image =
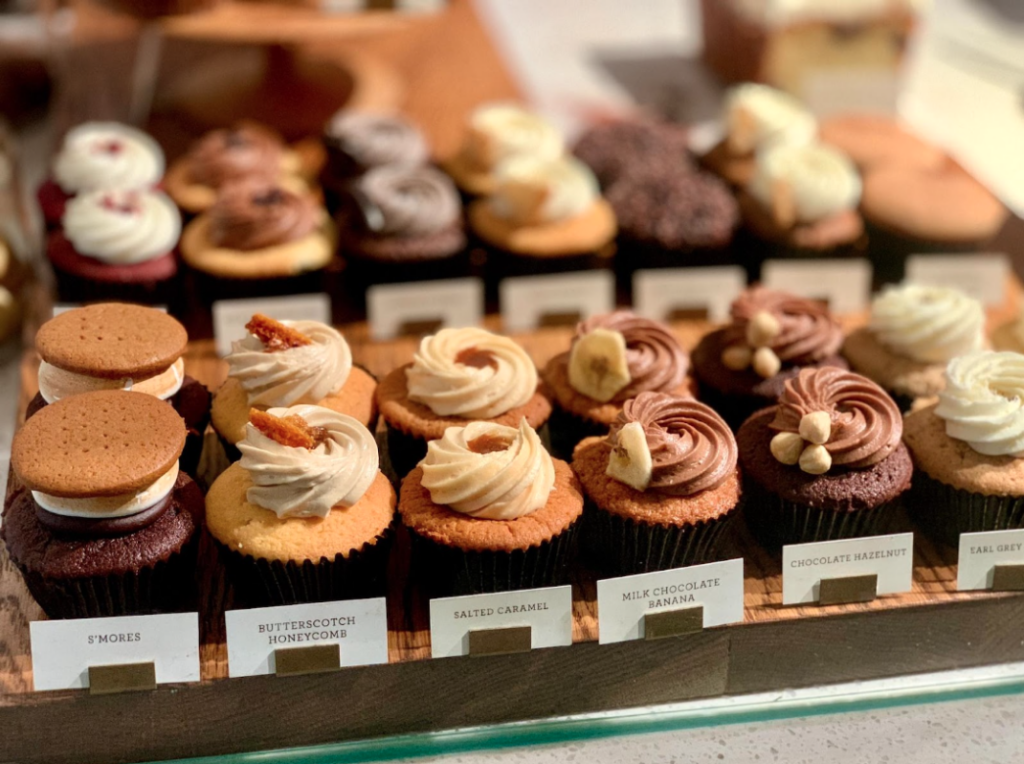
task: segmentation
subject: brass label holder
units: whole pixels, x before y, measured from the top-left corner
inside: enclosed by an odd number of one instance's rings
[[[528,652],[532,649],[532,629],[529,625],[508,627],[473,630],[469,631],[469,656],[486,656],[503,655]]]
[[[691,607],[647,613],[644,616],[644,639],[648,641],[684,635],[701,631],[704,627],[704,616],[702,604]]]
[[[104,695],[127,692],[156,690],[157,685],[155,667],[155,663],[151,661],[135,663],[92,666],[88,667],[89,691],[91,695]]]
[[[289,648],[279,648],[274,651],[275,676],[295,676],[333,671],[341,668],[340,647],[337,643],[331,643]]]
[[[877,598],[877,574],[862,575],[820,579],[818,605],[828,605],[869,602]]]
[[[1024,564],[1007,564],[997,564],[993,566],[993,576],[991,589],[994,591],[1024,591]]]

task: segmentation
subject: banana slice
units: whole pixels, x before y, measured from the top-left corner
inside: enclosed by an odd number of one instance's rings
[[[631,381],[626,354],[626,343],[622,334],[615,331],[599,328],[582,337],[574,344],[570,353],[568,368],[569,383],[576,390],[584,395],[600,402],[608,402]]]
[[[617,434],[616,445],[612,448],[605,474],[639,491],[644,491],[650,485],[653,463],[643,426],[638,422],[631,422],[623,427]]]

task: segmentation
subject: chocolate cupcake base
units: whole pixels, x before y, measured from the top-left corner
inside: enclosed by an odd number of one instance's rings
[[[974,493],[953,487],[934,479],[920,470],[915,474],[909,505],[912,518],[924,533],[934,540],[954,547],[958,546],[961,533],[980,532],[1024,528],[1024,496],[992,496]]]

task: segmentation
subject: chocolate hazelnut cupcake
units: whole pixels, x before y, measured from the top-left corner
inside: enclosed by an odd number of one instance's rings
[[[919,527],[936,540],[956,547],[961,533],[1024,528],[1024,409],[1024,355],[1011,352],[978,351],[955,358],[947,366],[945,387],[936,403],[921,407],[905,415],[904,439],[912,455],[916,471],[909,507]]]
[[[586,130],[573,147],[573,154],[591,169],[603,189],[607,191],[626,175],[654,175],[666,171],[679,176],[695,171],[690,157],[687,130],[680,125],[646,119],[622,119],[599,123]]]
[[[162,149],[148,134],[127,125],[111,122],[89,122],[78,125],[67,133],[60,149],[53,161],[51,177],[38,188],[37,196],[47,228],[51,229],[59,227],[68,200],[80,193],[102,189],[147,190],[159,185],[164,174],[165,161]]]
[[[731,305],[731,323],[704,336],[692,352],[693,372],[699,386],[699,398],[713,407],[733,428],[738,427],[752,412],[776,402],[787,380],[796,377],[801,369],[834,366],[846,369],[848,364],[839,353],[843,340],[842,328],[823,304],[812,300],[754,285],[743,293]]]
[[[422,339],[411,363],[393,370],[381,382],[376,395],[380,413],[388,427],[389,458],[395,471],[401,477],[411,470],[426,454],[428,441],[442,437],[448,428],[464,426],[470,420],[480,420],[514,427],[522,419],[546,438],[546,424],[551,414],[551,405],[540,386],[536,367],[526,351],[511,339],[477,328],[449,328]]]
[[[228,378],[215,393],[210,417],[230,459],[237,459],[240,455],[235,446],[245,437],[253,409],[283,408],[301,404],[312,404],[350,416],[364,426],[372,429],[376,420],[375,390],[377,381],[365,370],[353,366],[350,348],[342,335],[332,327],[313,321],[277,321],[257,313],[246,326],[247,337],[232,343],[232,352],[225,358],[229,367]]]
[[[842,352],[853,370],[870,378],[888,391],[902,411],[908,410],[915,399],[934,396],[944,388],[946,365],[953,358],[981,349],[985,344],[985,313],[981,304],[956,289],[905,284],[887,287],[873,299],[869,324],[852,332],[844,341]]]
[[[36,334],[35,345],[41,359],[38,374],[39,391],[27,408],[26,416],[30,417],[47,405],[68,397],[99,390],[128,390],[153,396],[168,403],[184,422],[186,429],[185,443],[180,458],[181,470],[195,477],[203,446],[204,435],[210,416],[210,395],[204,384],[185,374],[183,355],[187,350],[188,334],[178,321],[160,310],[129,304],[110,303],[93,305],[64,312],[42,325]]]
[[[735,439],[727,424],[709,407],[694,400],[662,393],[644,392],[625,403],[608,436],[587,438],[576,447],[572,466],[582,484],[586,499],[585,520],[587,546],[592,558],[611,575],[629,575],[718,560],[724,536],[736,515],[742,494]]]
[[[396,500],[394,488],[380,470],[376,443],[371,433],[354,418],[320,406],[304,405],[253,412],[239,447],[243,457],[218,477],[205,497],[209,531],[219,547],[232,583],[250,605],[263,606],[382,596],[385,590],[385,577]]]
[[[605,435],[617,419],[625,402],[644,391],[659,392],[691,397],[687,377],[689,358],[669,328],[661,323],[640,317],[627,310],[595,316],[578,324],[570,350],[551,358],[543,373],[556,405],[551,428],[554,453],[571,455],[577,443],[587,435]]]
[[[891,398],[871,380],[838,367],[805,368],[786,381],[777,405],[754,413],[737,431],[740,464],[745,480],[745,512],[749,527],[764,545],[774,548],[783,545],[887,533],[899,517],[898,510],[910,486],[913,467],[907,447],[902,443],[903,419]]]
[[[202,493],[177,464],[187,435],[179,414],[155,398],[141,393],[106,390],[71,396],[47,405],[28,420],[13,439],[11,463],[19,482],[8,495],[0,535],[34,598],[51,618],[98,617],[148,613],[187,607],[194,595],[195,556],[204,514]]]
[[[427,456],[402,482],[398,511],[413,540],[413,575],[419,576],[434,594],[469,594],[551,586],[566,583],[575,551],[576,530],[584,507],[579,484],[569,465],[550,456],[537,434],[522,417],[516,428],[484,420],[446,429],[442,438],[429,442]]]

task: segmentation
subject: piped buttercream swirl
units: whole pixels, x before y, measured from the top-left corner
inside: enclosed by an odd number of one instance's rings
[[[985,316],[982,304],[958,290],[950,288],[905,284],[886,286],[872,302],[869,329],[881,343],[899,355],[923,363],[946,362],[956,357],[983,348]]]
[[[818,222],[856,207],[859,202],[862,190],[860,177],[852,161],[837,149],[822,144],[770,145],[757,152],[754,173],[747,190],[765,209],[771,210],[782,204],[791,210],[796,222],[805,224]]]
[[[341,110],[331,118],[324,129],[324,140],[327,146],[348,156],[364,170],[387,165],[417,166],[426,162],[430,156],[426,142],[418,129],[402,117],[351,110]]]
[[[140,263],[173,252],[181,233],[181,217],[175,204],[164,194],[158,191],[107,189],[85,192],[68,201],[62,221],[63,232],[78,253],[110,264],[125,265]]]
[[[992,456],[1024,456],[1024,355],[1012,352],[977,351],[954,359],[946,367],[946,389],[939,394],[939,403],[935,410],[936,415],[945,420],[946,432],[950,437],[964,441],[977,453]]]
[[[144,132],[123,124],[108,122],[90,122],[79,125],[68,132],[53,165],[54,178],[65,193],[72,194],[102,188],[145,189],[156,185],[163,176],[165,163],[163,152],[158,144]]]
[[[298,240],[313,232],[320,222],[321,213],[311,196],[295,193],[267,181],[253,179],[232,184],[224,188],[209,211],[209,239],[214,246],[244,251],[258,250]]]
[[[194,144],[187,157],[189,178],[195,183],[217,188],[229,183],[254,176],[271,182],[280,176],[283,147],[279,139],[271,132],[251,125],[244,125],[233,128],[215,130],[205,135]]]
[[[460,154],[469,165],[483,171],[488,171],[509,157],[521,155],[535,156],[542,159],[554,159],[564,154],[563,138],[555,126],[540,116],[515,104],[505,103],[493,103],[480,106],[470,115],[467,137]]]
[[[767,312],[777,320],[780,330],[766,343],[784,365],[798,365],[816,362],[835,354],[841,346],[843,339],[842,329],[823,303],[786,293],[757,286],[744,291],[731,305],[732,322],[727,329],[726,344],[731,345],[745,342],[749,324],[759,312]]]
[[[462,207],[458,192],[451,180],[445,174],[428,167],[385,166],[371,170],[357,182],[355,194],[367,228],[375,234],[402,237],[427,236],[448,229],[459,220]]]
[[[511,157],[497,166],[494,171],[496,186],[494,192],[488,199],[488,203],[496,216],[516,224],[525,225],[557,222],[571,219],[585,213],[599,197],[598,183],[592,172],[584,163],[572,157],[550,159],[534,156],[525,155]]]
[[[726,95],[726,124],[729,145],[735,153],[749,153],[761,147],[780,144],[802,144],[810,142],[817,133],[817,122],[813,115],[794,97],[771,86],[754,83],[745,83],[732,87]]]

